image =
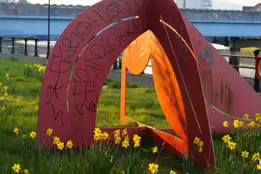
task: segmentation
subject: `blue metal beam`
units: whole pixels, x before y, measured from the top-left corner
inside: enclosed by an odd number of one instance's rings
[[[253,38],[261,37],[261,21],[235,21],[213,20],[190,20],[201,33],[206,37],[255,37]],[[0,16],[0,36],[35,36],[39,35],[43,36],[47,35],[47,17],[43,16]],[[55,36],[59,36],[75,17],[51,17],[51,35]]]

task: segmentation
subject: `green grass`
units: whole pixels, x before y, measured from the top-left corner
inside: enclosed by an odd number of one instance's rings
[[[4,86],[8,86],[8,96],[4,105],[7,109],[4,114],[0,112],[0,173],[11,173],[11,166],[16,163],[20,163],[28,166],[31,171],[35,172],[36,168],[29,167],[36,157],[32,157],[32,151],[27,155],[21,155],[25,149],[34,149],[38,155],[42,153],[37,151],[37,149],[32,148],[32,144],[26,144],[22,138],[21,139],[22,134],[29,134],[29,132],[37,130],[37,120],[39,100],[39,96],[41,89],[41,75],[36,71],[30,70],[30,73],[25,73],[25,64],[32,65],[31,63],[15,59],[16,58],[0,58],[0,83],[3,83],[1,90]],[[164,116],[158,101],[155,89],[151,88],[142,87],[137,84],[132,83],[128,84],[127,93],[127,117],[138,120],[139,122],[160,128],[170,127]],[[120,81],[109,79],[107,79],[106,84],[109,87],[103,89],[98,106],[97,127],[103,128],[108,127],[127,127],[134,126],[137,124],[131,123],[127,125],[122,125],[120,122]],[[160,171],[167,173],[172,168],[180,165],[180,161],[168,153],[163,152],[160,158]],[[21,136],[15,136],[13,132],[14,127],[18,127],[22,133]],[[150,148],[154,146],[148,139],[147,142],[144,146]],[[151,154],[148,158],[152,161],[155,160],[156,156]],[[61,163],[62,158],[56,154],[57,161]],[[6,81],[5,74],[10,74],[10,79]],[[58,171],[50,171],[44,173],[54,173]],[[172,159],[167,162],[162,162],[166,159]],[[26,165],[26,163],[22,156],[29,162]],[[52,158],[46,158],[54,163]],[[70,169],[64,167],[63,171]]]
[[[107,151],[107,148],[101,148],[96,151],[85,149],[79,152],[65,152],[61,153],[56,151],[51,153],[47,150],[37,148],[34,141],[28,139],[24,140],[21,136],[37,130],[37,120],[39,100],[39,96],[41,89],[41,84],[42,74],[35,70],[25,68],[23,64],[33,65],[33,64],[13,58],[0,58],[0,83],[3,83],[1,90],[8,85],[8,96],[4,103],[0,102],[0,109],[4,106],[8,109],[4,112],[0,112],[0,174],[13,173],[11,168],[13,164],[17,163],[21,164],[22,169],[28,168],[30,173],[40,174],[42,173],[55,174],[88,173],[95,174],[106,173],[105,171],[112,167],[112,163],[108,162],[107,156],[104,156],[104,150]],[[241,132],[237,132],[231,135],[233,141],[237,142],[237,149],[231,152],[220,139],[223,137],[214,137],[215,151],[217,155],[217,168],[215,172],[197,168],[191,164],[185,165],[185,162],[164,151],[160,155],[157,162],[160,166],[159,171],[160,174],[167,174],[170,170],[174,170],[180,173],[200,174],[209,173],[224,174],[233,173],[238,174],[242,173],[259,173],[256,169],[257,163],[250,163],[250,160],[242,161],[241,152],[245,150],[249,151],[251,156],[255,152],[261,153],[261,132],[258,128],[257,130],[248,130]],[[154,88],[141,86],[137,84],[128,84],[127,93],[127,117],[153,127],[158,128],[171,128],[164,115],[161,108]],[[120,124],[120,81],[107,79],[106,84],[108,87],[103,90],[99,101],[96,127],[102,128],[111,127],[131,127],[136,125],[132,122],[126,125]],[[142,150],[154,147],[153,143],[144,136],[144,142],[138,153],[130,156],[130,150],[126,150],[118,149],[114,156],[121,161],[125,161],[130,158],[129,168],[131,166],[137,170],[147,153]],[[149,153],[146,164],[155,162],[157,155]],[[118,166],[113,169],[113,174],[121,173],[122,169]],[[13,130],[17,126],[21,132],[18,136],[14,134]],[[5,77],[5,74],[9,74],[11,79],[7,80]],[[145,165],[143,173],[149,173]],[[241,167],[248,163],[248,167]],[[0,90],[0,97],[3,95]],[[99,154],[99,159],[96,159]],[[252,136],[245,136],[247,134]]]

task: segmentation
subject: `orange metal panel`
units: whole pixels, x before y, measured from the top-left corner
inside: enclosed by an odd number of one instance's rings
[[[151,50],[150,46],[151,40],[151,31],[147,31],[144,33],[135,40],[125,49],[123,59],[125,59],[126,66],[127,68],[132,74],[137,75],[141,74],[144,71],[148,64],[150,57]]]

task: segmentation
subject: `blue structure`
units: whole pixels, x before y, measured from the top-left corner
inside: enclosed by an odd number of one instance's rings
[[[261,12],[249,11],[236,11],[214,10],[180,9],[183,14],[192,22],[205,37],[255,37],[253,38],[261,37]],[[39,4],[12,4],[0,3],[0,36],[36,36],[44,39],[47,34],[47,22],[48,4],[41,5]],[[79,14],[89,6],[79,6],[51,5],[51,30],[52,40],[56,40],[72,20]]]

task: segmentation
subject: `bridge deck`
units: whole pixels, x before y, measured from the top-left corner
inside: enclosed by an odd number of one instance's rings
[[[217,20],[240,21],[261,21],[261,12],[253,11],[230,10],[218,10],[198,9],[180,9],[183,14],[190,20]],[[48,16],[48,4],[27,4],[7,3],[0,3],[0,16]],[[74,17],[78,15],[83,11],[90,6],[83,6],[79,5],[75,6],[69,5],[60,5],[52,4],[50,12],[52,17]]]

